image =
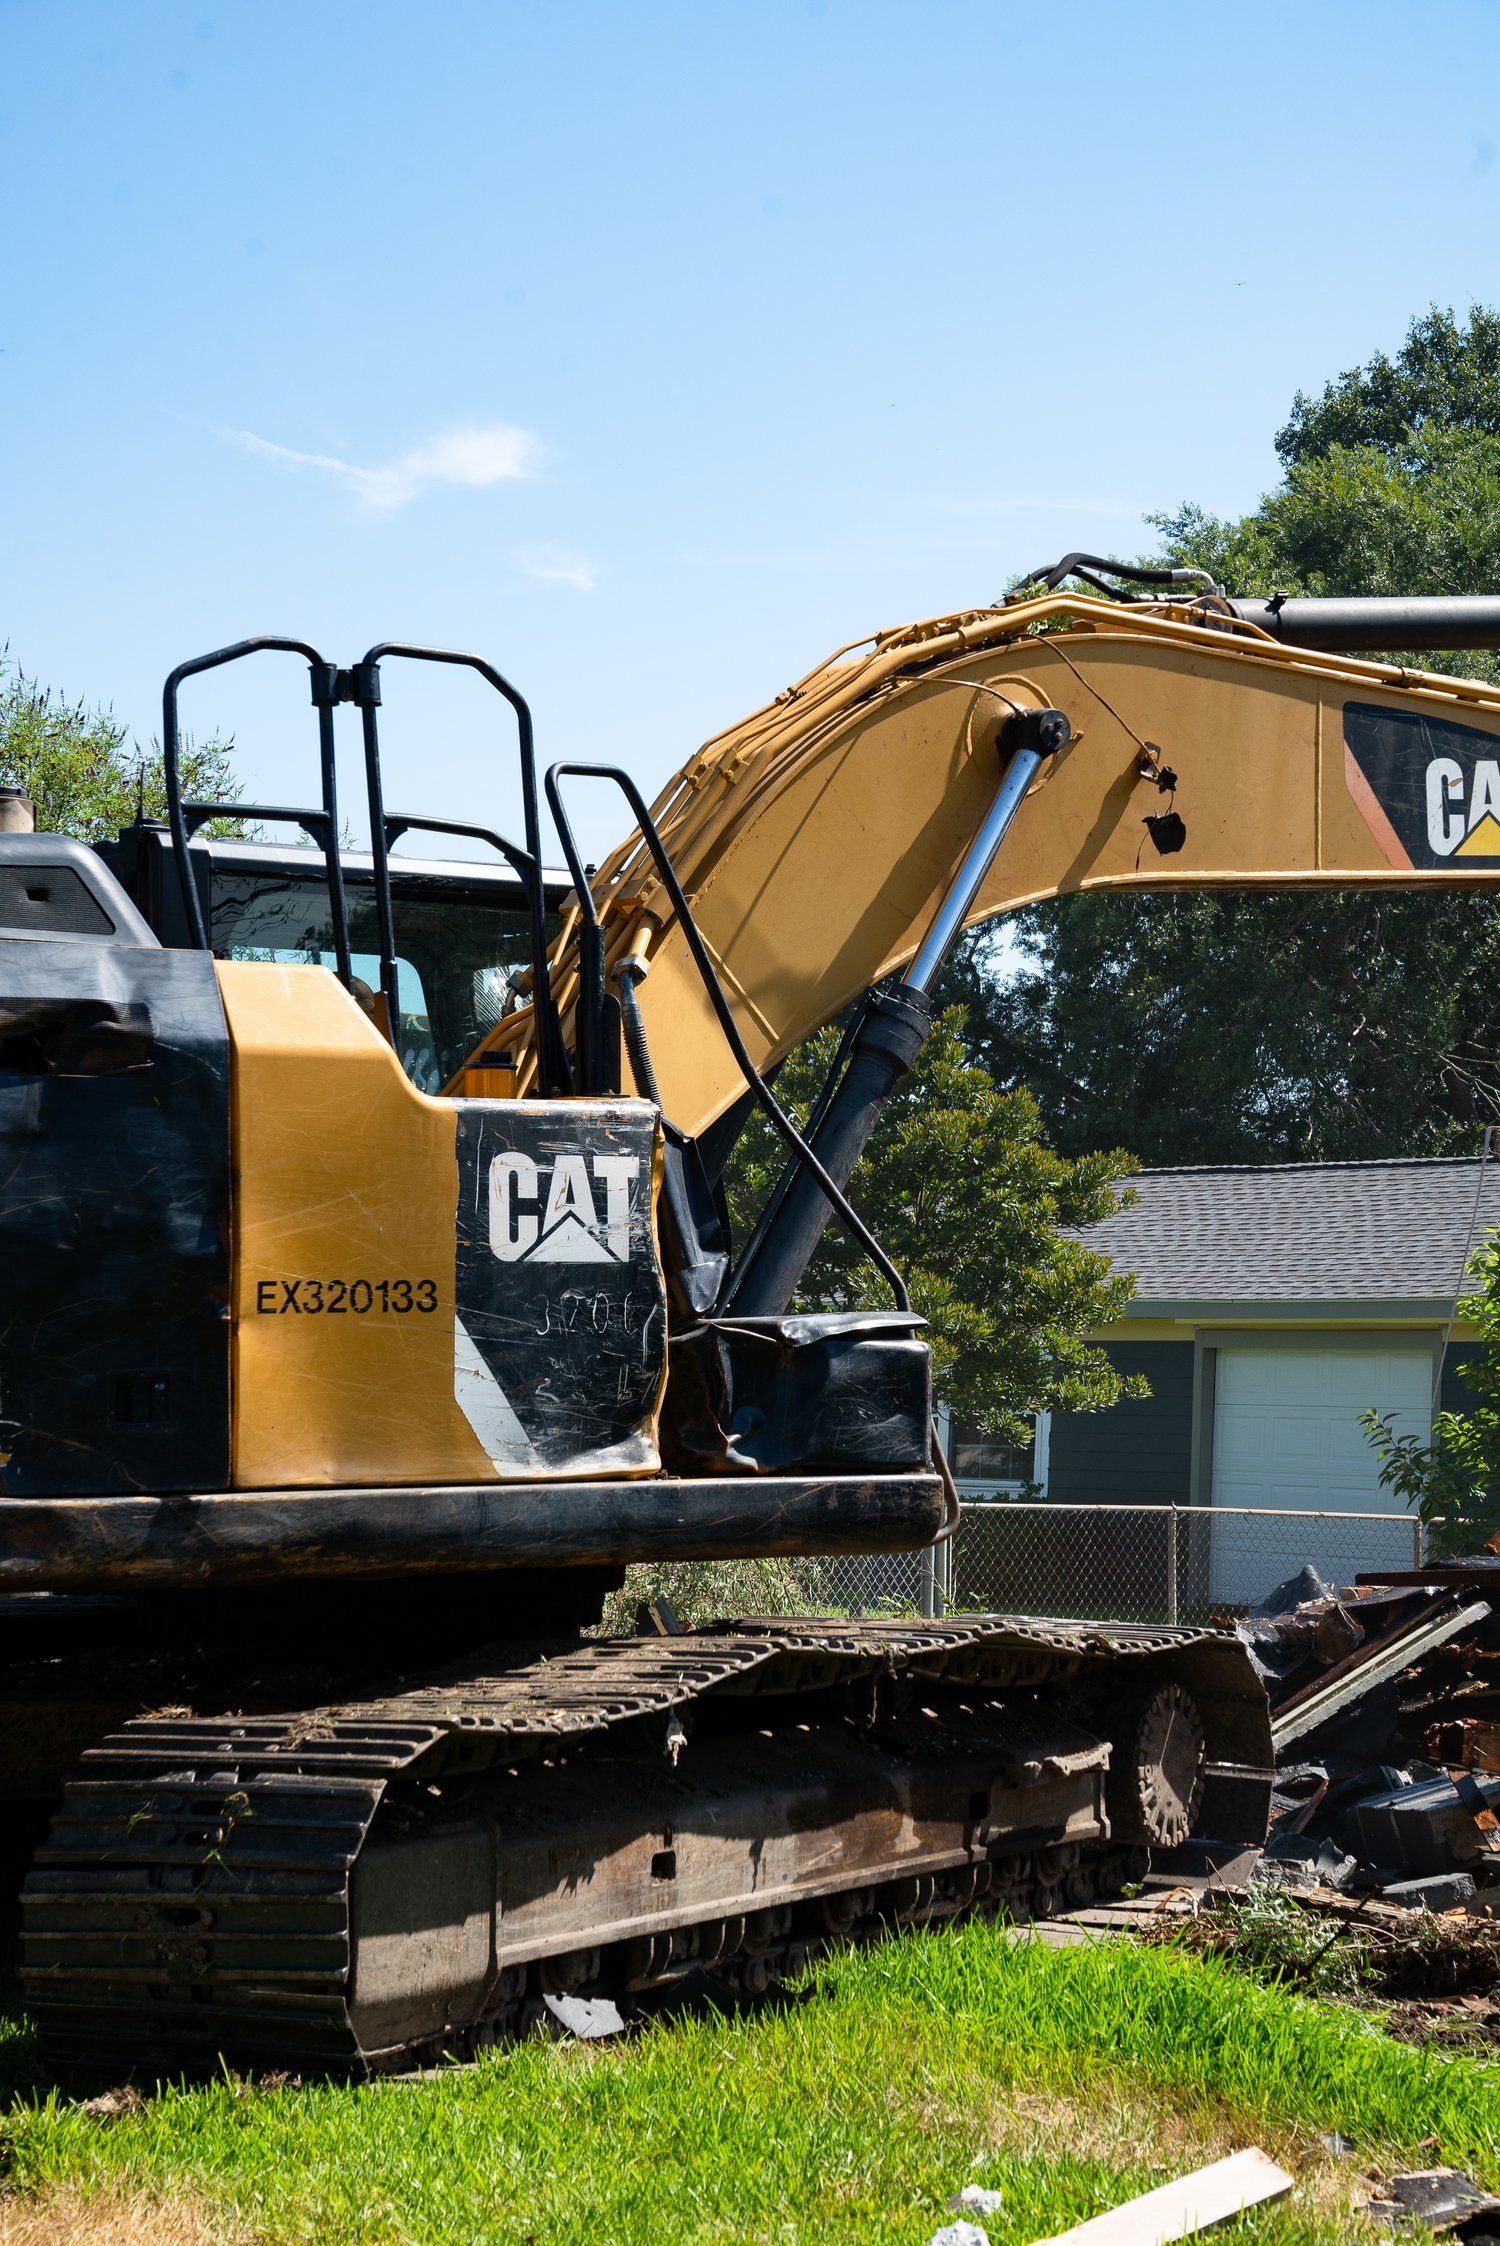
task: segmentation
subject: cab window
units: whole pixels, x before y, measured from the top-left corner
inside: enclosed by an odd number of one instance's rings
[[[513,978],[530,965],[530,923],[523,902],[478,900],[456,880],[448,896],[429,875],[419,895],[393,879],[393,913],[398,961],[399,1020],[395,1044],[407,1073],[420,1090],[438,1092],[486,1035],[524,1000]],[[220,957],[335,966],[325,882],[310,866],[309,875],[215,870],[211,911],[213,949]],[[345,877],[353,971],[372,991],[379,986],[374,892],[369,884]]]

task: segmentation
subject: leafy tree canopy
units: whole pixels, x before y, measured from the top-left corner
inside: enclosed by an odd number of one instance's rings
[[[1500,1115],[1500,901],[1481,893],[1285,895],[1210,892],[1063,898],[1020,915],[1015,927],[1037,979],[996,986],[993,942],[973,939],[949,986],[970,1007],[975,1045],[1007,1083],[1028,1085],[1065,1151],[1121,1141],[1147,1163],[1286,1160],[1472,1151],[1479,1124]],[[1414,323],[1400,352],[1338,377],[1316,400],[1300,394],[1276,442],[1287,472],[1247,517],[1221,519],[1192,504],[1155,519],[1172,563],[1208,569],[1237,595],[1459,593],[1500,589],[1500,314],[1477,307],[1465,323],[1436,310]],[[1390,651],[1407,662],[1500,681],[1500,660],[1488,653],[1436,657]]]
[[[1431,428],[1400,454],[1374,444],[1335,446],[1292,468],[1283,482],[1250,516],[1225,522],[1189,505],[1156,520],[1173,562],[1208,569],[1235,593],[1410,594],[1485,592],[1500,582],[1500,436],[1464,429]],[[1496,658],[1480,653],[1467,666],[1493,676]],[[1450,654],[1440,660],[1450,672],[1460,658]],[[1407,658],[1436,667],[1435,657]]]
[[[1486,900],[1374,892],[1265,894],[1206,891],[1067,897],[1028,913],[1024,938],[1035,973],[998,987],[976,943],[948,987],[970,985],[976,1047],[1003,1081],[1031,1087],[1050,1139],[1067,1154],[1122,1143],[1148,1164],[1292,1161],[1474,1151],[1481,1122],[1500,1112],[1500,913]]]
[[[0,785],[23,788],[35,803],[39,829],[92,841],[111,839],[142,810],[147,818],[165,818],[165,797],[159,750],[146,758],[125,748],[125,730],[108,712],[65,701],[0,661]],[[232,800],[241,792],[231,769],[232,745],[215,739],[201,744],[186,743],[181,759],[185,792],[190,798]],[[234,831],[234,822],[215,822],[209,832]]]
[[[1145,1387],[1124,1382],[1084,1334],[1121,1316],[1134,1283],[1063,1232],[1109,1215],[1118,1202],[1111,1186],[1133,1167],[1128,1158],[1095,1152],[1070,1161],[1048,1146],[1036,1102],[1024,1091],[1002,1092],[968,1047],[962,1008],[950,1008],[938,1019],[914,1069],[893,1094],[851,1183],[851,1199],[906,1277],[914,1309],[929,1320],[937,1391],[955,1415],[1018,1441],[1029,1439],[1024,1417],[1037,1409],[1099,1409]],[[831,1224],[803,1283],[798,1308],[889,1307],[885,1285],[856,1246]],[[743,1131],[726,1181],[737,1235],[743,1238],[783,1164],[783,1144],[758,1113]],[[801,1121],[805,1118],[837,1048],[838,1031],[832,1027],[791,1055],[777,1079],[778,1096]]]
[[[1462,325],[1450,311],[1431,309],[1426,317],[1414,321],[1396,358],[1377,352],[1364,367],[1350,370],[1327,384],[1317,400],[1299,391],[1287,422],[1275,439],[1278,453],[1287,470],[1304,466],[1339,447],[1374,446],[1399,456],[1434,428],[1500,436],[1500,312],[1476,306]]]

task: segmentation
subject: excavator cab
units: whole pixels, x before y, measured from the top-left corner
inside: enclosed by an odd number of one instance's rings
[[[21,946],[33,980],[78,984],[86,1007],[108,1006],[138,1025],[136,1078],[111,1092],[47,1062],[35,1087],[38,1121],[0,1187],[0,1239],[22,1252],[35,1314],[0,1346],[0,1382],[18,1422],[0,1477],[3,1494],[463,1486],[681,1474],[917,1476],[916,1514],[931,1517],[929,1356],[910,1309],[789,1321],[716,1319],[728,1261],[724,1223],[695,1150],[662,1114],[643,1048],[623,1097],[619,1001],[602,993],[595,910],[555,774],[547,776],[569,875],[542,867],[530,714],[523,697],[484,660],[421,647],[381,646],[344,671],[303,642],[247,641],[178,667],[164,689],[165,824],[137,823],[91,862],[98,928],[128,928],[129,940]],[[518,843],[488,828],[386,809],[378,735],[382,662],[463,663],[500,694],[516,719],[525,837]],[[318,727],[319,787],[311,805],[187,801],[180,782],[178,693],[197,672],[268,654],[306,661]],[[342,850],[333,714],[342,701],[359,709],[371,849]],[[56,1287],[56,1231],[89,1192],[91,1222],[72,1226],[71,1353],[59,1362],[44,1304]],[[141,1119],[111,1146],[103,1188],[86,1188],[74,1140],[131,1098]],[[396,846],[430,834],[484,844],[500,864],[412,858]],[[228,823],[301,827],[302,849],[223,833]],[[11,851],[40,861],[78,846],[13,835]],[[512,1021],[532,1064],[523,1090]],[[578,986],[565,1018],[555,991]]]
[[[528,895],[509,866],[400,853],[387,858],[395,944],[398,1004],[395,1046],[407,1075],[419,1089],[436,1094],[458,1075],[474,1050],[503,1033],[506,1020],[528,1002],[533,959]],[[189,846],[215,958],[336,967],[334,924],[324,860],[308,846],[201,834]],[[182,947],[188,936],[166,823],[142,820],[96,849],[164,944]],[[339,850],[355,993],[368,1004],[379,987],[380,957],[373,853]],[[554,942],[569,883],[566,875],[544,869],[545,940]],[[503,1091],[505,1061],[497,1057],[491,1082],[495,1093]]]

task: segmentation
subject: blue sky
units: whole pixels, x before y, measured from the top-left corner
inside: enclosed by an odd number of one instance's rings
[[[997,598],[1013,575],[1072,546],[1140,550],[1144,513],[1187,499],[1239,511],[1275,478],[1272,437],[1296,391],[1395,343],[1428,303],[1500,302],[1500,16],[1491,0],[1327,0],[1288,11],[789,0],[742,5],[234,0],[0,0],[0,155],[6,282],[0,313],[0,633],[25,671],[155,733],[161,676],[175,660],[255,630],[296,632],[348,662],[376,637],[429,637],[490,654],[533,699],[543,754],[623,760],[651,792],[690,751],[846,640],[910,616]],[[475,685],[417,675],[388,681],[389,798],[403,807],[516,824],[505,731]],[[265,662],[192,689],[191,725],[232,732],[253,794],[307,793],[313,740],[301,671]],[[582,820],[597,853],[624,823],[604,802]]]

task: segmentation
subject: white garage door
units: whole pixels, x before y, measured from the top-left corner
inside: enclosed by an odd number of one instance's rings
[[[1379,1486],[1378,1463],[1358,1423],[1368,1407],[1397,1414],[1397,1430],[1425,1433],[1429,1424],[1433,1358],[1423,1349],[1337,1351],[1221,1348],[1216,1354],[1211,1498],[1215,1507],[1279,1508],[1298,1511],[1384,1513],[1396,1516],[1389,1529],[1372,1523],[1265,1521],[1215,1517],[1211,1526],[1211,1596],[1227,1603],[1250,1604],[1309,1560],[1335,1581],[1348,1581],[1360,1567],[1410,1565],[1413,1546],[1409,1518],[1395,1494]]]

